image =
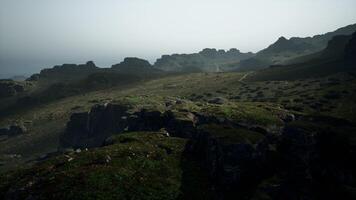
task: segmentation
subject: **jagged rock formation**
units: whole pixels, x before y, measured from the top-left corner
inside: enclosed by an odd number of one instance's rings
[[[66,64],[54,66],[53,68],[44,69],[38,74],[40,75],[35,74],[28,79],[29,80],[34,81],[38,80],[42,80],[46,82],[66,82],[75,80],[79,80],[84,78],[91,74],[96,73],[101,71],[94,63],[93,61],[89,61],[85,64]]]
[[[53,68],[49,69],[45,69],[41,70],[40,75],[43,76],[48,76],[51,74],[69,73],[82,72],[86,71],[87,70],[92,70],[97,69],[97,68],[93,61],[89,61],[85,64],[82,64],[78,65],[74,64],[66,64],[54,66]]]
[[[141,68],[148,68],[152,67],[150,63],[146,60],[138,58],[132,57],[126,57],[121,63],[113,65],[112,67],[113,69],[122,70],[130,70],[132,68],[140,69]]]
[[[248,80],[286,80],[301,79],[321,77],[341,72],[351,72],[355,70],[354,63],[355,54],[354,47],[354,36],[348,35],[340,35],[332,38],[328,43],[327,47],[323,50],[317,53],[309,55],[292,60],[295,64],[281,65],[276,65],[259,71],[252,76],[248,77]]]
[[[118,64],[113,65],[111,69],[115,72],[117,72],[125,74],[132,74],[143,77],[148,77],[153,76],[157,74],[162,74],[162,71],[155,68],[146,60],[134,57],[129,57],[124,59],[124,61]]]
[[[207,48],[198,53],[190,54],[183,54],[163,55],[159,60],[158,58],[153,67],[160,69],[167,71],[172,71],[195,72],[201,71],[212,72],[217,72],[226,70],[222,66],[228,63],[238,62],[241,60],[249,58],[253,56],[254,54],[250,52],[248,53],[242,53],[238,50],[233,48],[228,51],[222,50],[211,49]]]

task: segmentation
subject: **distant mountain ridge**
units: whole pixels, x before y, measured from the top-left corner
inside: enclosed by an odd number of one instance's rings
[[[44,69],[38,74],[33,74],[30,78],[26,79],[29,81],[33,81],[42,80],[50,83],[57,82],[64,82],[69,81],[76,80],[87,77],[88,75],[101,71],[101,68],[97,67],[93,61],[89,61],[87,62],[88,63],[76,65],[78,64],[69,64],[57,65],[52,68],[48,68]]]
[[[265,68],[271,65],[277,65],[289,63],[291,64],[290,61],[296,58],[312,54],[321,51],[327,47],[329,41],[335,36],[350,35],[356,31],[356,24],[354,24],[321,35],[315,35],[317,36],[303,38],[295,37],[290,38],[289,40],[284,37],[280,37],[277,41],[265,49],[260,51],[253,57],[249,59],[243,60],[241,62],[232,64],[231,66],[240,71],[247,71],[261,69]]]
[[[294,60],[295,64],[270,66],[269,68],[259,70],[254,73],[248,80],[256,81],[277,80],[288,80],[303,79],[321,77],[338,73],[343,72],[356,72],[356,32],[352,35],[338,35],[333,37],[328,43],[327,47],[323,50],[319,52],[299,58]]]
[[[324,34],[305,38],[293,37],[289,39],[281,37],[273,44],[255,54],[250,52],[244,53],[237,49],[233,48],[227,51],[223,50],[218,50],[214,48],[207,48],[197,53],[187,54],[181,54],[163,55],[152,65],[146,60],[134,57],[125,58],[121,63],[112,65],[112,68],[99,68],[91,61],[81,65],[71,64],[66,64],[55,66],[49,69],[44,69],[38,74],[31,76],[28,80],[47,79],[54,82],[57,79],[62,80],[84,78],[91,74],[101,72],[137,73],[142,75],[169,72],[213,72],[236,71],[252,71],[267,68],[273,65],[287,65],[301,63],[319,57],[321,53],[335,53],[334,48],[343,48],[348,41],[347,37],[356,31],[356,23]],[[328,47],[329,40],[333,40],[336,44],[329,44],[330,51],[322,51]]]
[[[162,70],[169,71],[174,71],[183,72],[181,71],[190,72],[202,71],[209,72],[214,72],[225,71],[222,66],[229,63],[239,62],[241,60],[249,58],[255,55],[250,52],[246,53],[242,53],[237,49],[233,48],[227,51],[223,50],[217,50],[213,48],[206,48],[198,53],[188,54],[182,54],[164,55],[155,62],[154,67]]]

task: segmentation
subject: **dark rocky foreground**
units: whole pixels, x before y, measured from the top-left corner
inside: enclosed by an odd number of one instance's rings
[[[356,172],[355,137],[356,127],[346,121],[327,117],[309,116],[296,116],[289,114],[282,116],[283,124],[280,128],[272,130],[259,125],[248,125],[235,122],[225,118],[182,110],[183,111],[174,111],[140,110],[132,113],[128,107],[120,105],[109,104],[94,106],[90,112],[73,114],[67,126],[67,131],[61,136],[62,147],[86,148],[103,146],[112,144],[112,135],[126,132],[149,131],[161,131],[168,136],[187,138],[188,142],[185,149],[186,154],[193,156],[204,168],[212,186],[216,199],[339,199],[355,199],[355,178]]]

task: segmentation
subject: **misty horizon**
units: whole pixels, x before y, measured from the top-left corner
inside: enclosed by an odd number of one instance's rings
[[[44,68],[48,68],[66,63],[84,63],[92,59],[99,67],[109,67],[114,64],[119,63],[126,57],[139,57],[147,60],[152,64],[163,55],[191,53],[196,53],[205,48],[211,48],[228,50],[233,47],[243,52],[257,52],[265,48],[282,36],[287,38],[296,37],[308,37],[329,32],[356,22],[355,1],[349,0],[341,2],[316,0],[312,2],[306,0],[295,2],[276,1],[270,2],[256,0],[247,2],[226,0],[222,2],[206,1],[169,1],[157,0],[149,2],[139,0],[133,1],[107,1],[103,2],[89,1],[46,1],[42,0],[34,2],[2,0],[0,4],[0,75],[28,75],[38,72]]]

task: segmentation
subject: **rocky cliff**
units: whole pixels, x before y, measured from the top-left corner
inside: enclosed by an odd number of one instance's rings
[[[354,134],[356,128],[349,122],[328,117],[308,116],[281,116],[281,120],[284,120],[283,128],[278,131],[272,131],[257,125],[250,124],[249,126],[238,121],[232,121],[227,118],[207,114],[203,112],[175,111],[163,111],[142,109],[134,111],[127,107],[112,104],[94,106],[89,113],[73,114],[67,126],[67,131],[62,137],[62,145],[80,148],[99,146],[112,144],[110,139],[113,134],[137,131],[162,131],[168,137],[180,137],[189,139],[185,152],[191,155],[203,165],[212,183],[217,199],[234,199],[238,198],[247,199],[265,197],[272,199],[321,199],[331,197],[336,198],[345,194],[346,199],[352,198],[352,187],[356,184],[354,180],[356,173],[354,149]]]

